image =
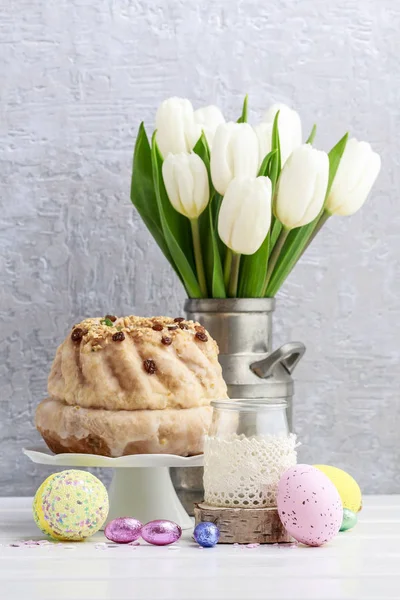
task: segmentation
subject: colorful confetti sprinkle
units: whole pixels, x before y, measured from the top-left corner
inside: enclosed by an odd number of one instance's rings
[[[103,525],[108,513],[108,497],[106,489],[99,479],[90,473],[78,470],[67,470],[51,475],[42,483],[35,496],[33,508],[35,521],[41,531],[59,540],[72,541],[80,541],[94,534]]]

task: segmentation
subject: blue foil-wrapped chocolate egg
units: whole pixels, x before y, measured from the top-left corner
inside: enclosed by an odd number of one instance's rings
[[[205,547],[214,547],[218,543],[220,536],[220,532],[218,528],[214,523],[210,522],[200,522],[195,527],[193,535],[195,540],[200,546]]]

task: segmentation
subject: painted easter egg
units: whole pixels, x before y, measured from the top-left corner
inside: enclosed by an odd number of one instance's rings
[[[343,511],[343,516],[342,523],[340,529],[341,532],[346,531],[353,528],[357,523],[358,519],[357,514],[352,511],[348,509],[344,508]]]
[[[155,520],[146,524],[142,527],[141,534],[142,538],[147,542],[154,545],[162,546],[171,544],[179,540],[182,534],[182,530],[180,526],[173,522],[168,520]]]
[[[129,543],[138,539],[141,535],[142,523],[136,519],[129,517],[121,517],[113,520],[108,523],[104,531],[105,536],[110,540],[116,543]]]
[[[346,508],[356,513],[360,511],[362,506],[362,497],[360,488],[354,478],[346,472],[339,468],[327,465],[313,465],[327,475],[336,487],[342,500],[343,508]]]
[[[319,546],[331,540],[338,532],[342,523],[343,511],[342,503],[337,489],[326,475],[316,468],[309,465],[300,464],[292,467],[283,474],[278,484],[277,497],[277,505],[280,518],[288,533],[299,542],[312,546]]]
[[[81,541],[97,532],[102,526],[107,518],[109,506],[107,490],[100,480],[89,472],[77,470],[66,470],[50,476],[43,482],[37,491],[33,503],[33,513],[35,522],[41,531],[55,539],[67,541]]]

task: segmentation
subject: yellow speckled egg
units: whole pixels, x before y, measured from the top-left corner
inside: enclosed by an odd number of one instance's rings
[[[33,514],[35,522],[41,531],[55,539],[63,541],[81,541],[97,532],[102,526],[107,518],[109,506],[107,490],[101,481],[89,472],[77,470],[66,470],[50,476],[43,482],[36,492],[33,503]]]
[[[327,465],[313,465],[320,470],[331,480],[338,490],[340,496],[344,507],[356,513],[361,510],[362,504],[362,497],[360,487],[351,475],[339,468]]]

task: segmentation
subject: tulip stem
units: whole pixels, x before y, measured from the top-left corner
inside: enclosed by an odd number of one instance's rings
[[[200,232],[199,227],[199,223],[198,219],[190,219],[191,226],[195,260],[196,266],[197,275],[200,289],[204,298],[208,297],[207,287],[206,283],[204,267],[203,258],[201,249]]]
[[[236,253],[232,252],[232,266],[230,276],[228,292],[228,297],[235,298],[237,295],[237,288],[238,286],[239,272],[241,255]]]
[[[262,290],[262,294],[261,298],[265,296],[268,284],[278,259],[281,251],[288,236],[290,231],[289,229],[282,228],[278,238],[275,244],[269,259],[268,267],[266,276]]]
[[[230,248],[226,248],[226,253],[224,267],[224,279],[225,289],[228,290],[229,283],[230,279],[232,264],[233,252]]]
[[[321,229],[331,215],[325,210],[324,210],[319,218],[319,219],[302,252],[299,258],[302,256],[309,246]]]
[[[309,246],[321,229],[331,215],[331,214],[324,210],[318,220],[309,238],[297,258],[293,263],[290,268],[285,274],[284,278],[280,281],[279,288],[290,274],[296,265],[308,248]]]

